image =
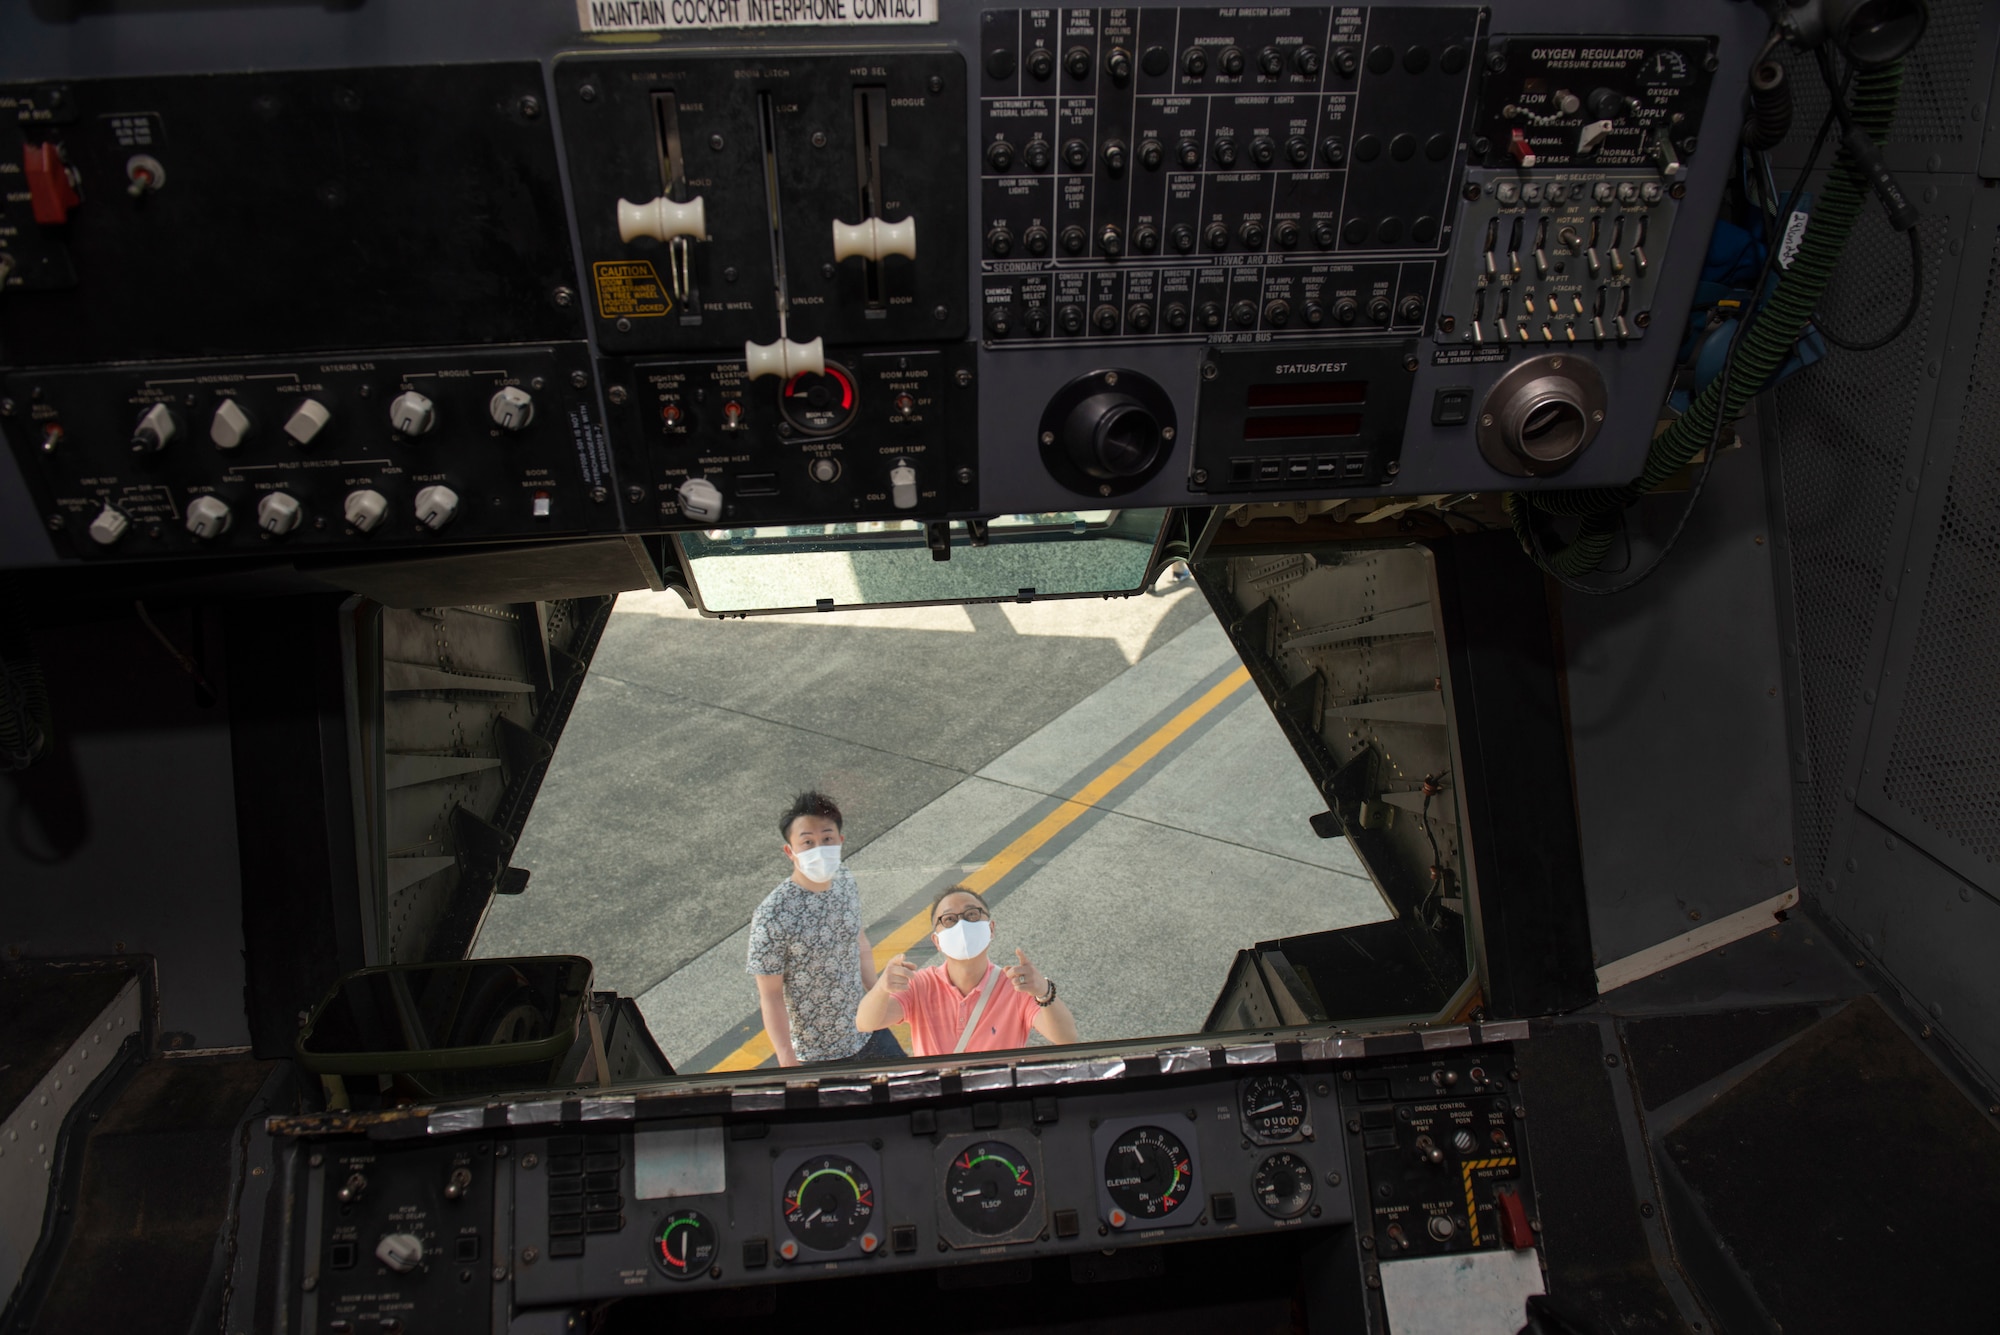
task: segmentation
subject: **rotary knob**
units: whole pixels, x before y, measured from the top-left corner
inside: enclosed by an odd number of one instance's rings
[[[196,538],[204,540],[215,538],[228,531],[232,521],[232,514],[226,502],[213,495],[205,495],[194,498],[188,505],[185,518],[185,526]]]
[[[417,519],[429,529],[438,530],[448,524],[456,514],[460,501],[455,491],[444,485],[434,484],[422,488],[417,494],[414,508]]]
[[[164,404],[155,403],[143,413],[135,428],[131,443],[132,451],[136,454],[154,453],[163,449],[180,433],[180,422],[178,416]]]
[[[681,513],[691,519],[702,521],[712,521],[721,518],[724,502],[722,493],[716,485],[705,478],[689,478],[681,484],[677,491],[677,497]]]
[[[230,450],[238,448],[249,436],[253,428],[251,419],[245,410],[233,399],[224,399],[216,408],[211,422],[210,439],[219,449]]]
[[[505,386],[493,395],[489,403],[489,413],[494,423],[503,430],[511,432],[518,431],[526,427],[532,419],[534,412],[534,403],[530,394],[517,386]]]
[[[434,428],[436,416],[434,404],[428,397],[415,391],[405,391],[392,401],[389,412],[392,427],[398,434],[412,438],[423,435]]]
[[[281,536],[295,529],[303,516],[299,501],[287,493],[281,491],[267,494],[260,501],[257,508],[259,529],[276,536]]]
[[[344,502],[343,515],[345,522],[357,531],[364,533],[371,531],[387,513],[387,501],[380,493],[371,489],[361,489],[349,493]]]
[[[376,1258],[391,1270],[400,1273],[408,1273],[415,1270],[424,1260],[424,1249],[421,1239],[410,1233],[384,1234],[380,1239],[375,1250]]]
[[[119,511],[107,503],[88,525],[89,536],[99,545],[108,546],[115,544],[129,528],[129,520]]]

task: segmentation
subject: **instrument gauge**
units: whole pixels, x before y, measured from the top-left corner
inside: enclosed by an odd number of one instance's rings
[[[953,1217],[973,1232],[990,1237],[1005,1235],[1022,1225],[1033,1206],[1036,1188],[1029,1158],[1013,1146],[999,1141],[987,1141],[968,1146],[951,1162],[946,1175],[947,1203]]]
[[[858,1240],[867,1228],[874,1212],[873,1185],[859,1165],[844,1156],[824,1153],[805,1160],[794,1169],[785,1186],[781,1205],[787,1227],[801,1245],[819,1251],[839,1251]]]
[[[844,429],[853,422],[858,412],[858,391],[851,373],[837,363],[826,361],[822,373],[803,372],[785,381],[780,392],[780,405],[784,416],[795,428],[812,435],[828,435]]]
[[[1286,1151],[1269,1155],[1258,1168],[1252,1183],[1253,1195],[1262,1209],[1275,1218],[1284,1219],[1294,1218],[1305,1212],[1311,1204],[1314,1190],[1312,1169],[1297,1155]]]
[[[1157,1126],[1143,1125],[1127,1130],[1112,1142],[1104,1163],[1105,1188],[1114,1204],[1139,1223],[1161,1220],[1184,1206],[1193,1186],[1191,1154],[1182,1140],[1172,1132]],[[1114,1217],[1113,1224],[1124,1222]]]
[[[1296,1079],[1288,1075],[1264,1074],[1245,1080],[1239,1088],[1240,1109],[1243,1123],[1252,1138],[1264,1143],[1293,1142],[1310,1133],[1307,1117],[1308,1105],[1305,1090]]]
[[[719,1246],[716,1231],[708,1219],[697,1210],[680,1210],[667,1215],[654,1234],[654,1260],[665,1275],[676,1280],[690,1279],[705,1273],[714,1262]]]

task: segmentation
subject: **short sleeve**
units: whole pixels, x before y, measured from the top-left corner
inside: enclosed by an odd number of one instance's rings
[[[786,943],[775,925],[771,902],[768,897],[753,914],[749,934],[746,971],[753,975],[779,975],[785,973],[787,962]]]

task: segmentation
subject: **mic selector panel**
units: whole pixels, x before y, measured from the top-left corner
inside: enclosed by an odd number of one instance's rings
[[[976,507],[977,403],[970,344],[935,350],[828,350],[819,370],[751,378],[743,361],[653,360],[607,372],[621,476],[630,480],[631,522],[642,529],[939,518]]]
[[[1248,340],[1417,331],[1429,316],[1452,223],[1482,20],[1479,9],[1162,9],[987,10],[980,29],[981,331],[988,348],[1062,341]]]
[[[118,559],[229,552],[241,555],[566,535],[617,530],[621,524],[611,464],[582,347],[504,346],[484,349],[13,372],[0,381],[0,420],[51,532],[73,557]]]

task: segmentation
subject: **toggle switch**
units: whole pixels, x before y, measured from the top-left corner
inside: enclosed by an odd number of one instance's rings
[[[24,144],[23,159],[33,216],[38,224],[57,225],[66,223],[69,211],[79,206],[82,201],[75,188],[76,180],[61,155],[59,147],[53,140],[37,144]]]
[[[429,432],[435,424],[436,416],[433,402],[426,396],[415,391],[405,391],[394,399],[390,406],[390,422],[396,432],[407,437],[417,437]]]
[[[180,421],[176,414],[163,403],[155,403],[143,413],[135,428],[131,444],[134,454],[145,454],[161,451],[180,431]]]
[[[455,491],[444,485],[434,484],[422,488],[417,494],[414,508],[417,519],[424,525],[433,530],[441,529],[449,523],[456,514],[459,504],[459,499]]]
[[[660,197],[644,204],[635,204],[620,198],[617,207],[617,217],[621,241],[629,243],[640,237],[649,237],[661,241],[668,241],[675,237],[686,236],[696,240],[708,240],[703,197],[698,196],[684,204]]]
[[[823,339],[816,338],[803,344],[785,338],[764,346],[746,341],[744,353],[748,378],[754,380],[771,374],[788,380],[802,374],[821,375],[825,374]]]
[[[111,546],[121,538],[129,527],[129,521],[122,513],[107,503],[88,525],[88,532],[93,541],[103,546]]]
[[[282,536],[297,527],[302,517],[301,503],[287,493],[280,491],[267,494],[260,501],[257,509],[259,529],[276,536]]]
[[[495,424],[503,430],[513,432],[525,428],[532,419],[534,411],[533,399],[527,392],[516,386],[505,386],[493,395],[489,403],[489,413]]]
[[[220,449],[231,450],[238,448],[249,436],[253,428],[251,418],[234,399],[224,399],[217,407],[213,416],[209,433],[212,442]]]
[[[838,262],[857,256],[878,263],[887,255],[899,255],[915,261],[917,254],[916,222],[913,216],[896,223],[889,223],[872,216],[854,225],[835,220],[832,225],[834,258]]]
[[[310,443],[331,420],[331,411],[318,401],[310,398],[301,402],[288,419],[283,428],[284,433],[297,444],[302,446]]]
[[[387,510],[387,500],[378,492],[371,489],[361,489],[349,493],[344,502],[343,515],[346,523],[359,532],[365,533],[371,531],[385,515]]]
[[[212,539],[228,531],[232,521],[230,507],[218,497],[211,495],[203,495],[192,500],[187,507],[185,522],[186,529],[200,540]]]
[[[689,478],[682,483],[677,491],[677,500],[682,514],[689,518],[707,522],[719,519],[723,511],[724,499],[720,489],[705,478]]]
[[[898,509],[912,509],[916,507],[918,499],[916,470],[906,462],[900,461],[890,471],[891,494],[894,507]]]

